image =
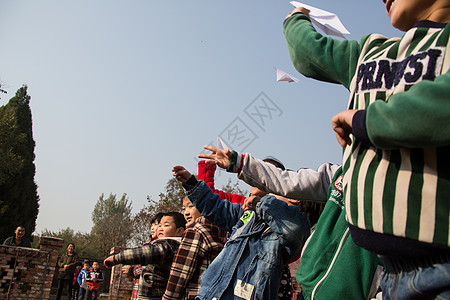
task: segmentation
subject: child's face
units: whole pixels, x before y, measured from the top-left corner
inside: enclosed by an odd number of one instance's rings
[[[393,26],[403,31],[406,31],[412,28],[415,23],[422,20],[429,20],[437,22],[443,21],[444,20],[434,19],[434,16],[437,11],[439,11],[442,5],[449,5],[448,0],[382,0],[386,5],[386,10],[389,17]]]
[[[84,264],[84,270],[88,271],[90,266],[88,265],[90,264]]]
[[[92,264],[94,270],[96,270],[100,267],[99,266],[98,262],[94,262],[93,265]]]
[[[188,198],[189,197],[184,197],[183,200],[183,204],[184,216],[186,220],[187,221],[186,226],[189,226],[195,222],[198,218],[202,216],[192,203]]]
[[[173,217],[169,216],[163,216],[159,224],[158,231],[158,238],[165,237],[171,237],[182,236],[183,232],[184,232],[183,228],[177,228],[175,223]]]
[[[158,227],[159,223],[157,219],[156,221],[151,224],[151,236],[152,240],[157,239],[157,235]]]

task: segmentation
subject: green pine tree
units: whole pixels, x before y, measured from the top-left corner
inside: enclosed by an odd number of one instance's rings
[[[32,128],[32,117],[31,110],[29,105],[31,97],[27,94],[27,86],[23,86],[16,93],[15,97],[11,98],[8,104],[0,107],[0,241],[2,241],[7,237],[13,235],[13,232],[18,225],[25,226],[28,238],[35,229],[39,206],[39,198],[37,192],[37,186],[34,180],[35,173],[34,154],[35,143],[33,139]]]

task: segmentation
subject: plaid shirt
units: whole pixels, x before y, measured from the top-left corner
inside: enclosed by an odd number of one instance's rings
[[[152,244],[136,248],[124,250],[118,254],[114,255],[113,259],[115,264],[139,264],[146,265],[143,269],[139,280],[138,299],[161,299],[166,288],[172,262],[175,254],[180,244],[180,238],[162,238],[157,240]]]
[[[196,222],[194,226],[187,229],[184,235],[180,246],[175,256],[166,290],[163,299],[194,299],[200,288],[200,278],[203,271],[207,268],[222,249],[226,241],[226,233],[227,232],[212,224],[203,217],[196,220]]]

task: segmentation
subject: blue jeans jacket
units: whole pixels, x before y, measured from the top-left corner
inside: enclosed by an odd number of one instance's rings
[[[198,181],[194,187],[187,191],[187,196],[203,216],[216,225],[230,232],[231,236],[225,245],[222,251],[202,275],[201,286],[197,299],[276,299],[281,279],[282,267],[299,252],[309,234],[310,224],[306,214],[300,212],[297,207],[288,205],[272,196],[265,196],[257,203],[255,211],[243,211],[240,204],[234,204],[227,201],[221,201],[203,181]]]

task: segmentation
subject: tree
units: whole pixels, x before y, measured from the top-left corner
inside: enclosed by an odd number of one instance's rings
[[[104,257],[99,255],[96,244],[92,242],[91,234],[79,232],[74,232],[74,230],[68,227],[66,228],[55,232],[47,230],[47,229],[41,232],[41,236],[53,237],[62,238],[65,242],[64,246],[60,249],[59,253],[61,255],[67,252],[67,245],[70,243],[74,243],[76,247],[76,251],[80,258],[94,259]]]
[[[182,212],[182,200],[185,196],[184,188],[183,188],[181,183],[174,177],[170,178],[167,182],[164,193],[159,193],[159,201],[156,207],[156,212],[168,212],[173,211]]]
[[[4,90],[3,90],[1,86],[1,83],[0,86],[0,93],[2,93],[6,94],[8,92]],[[0,97],[0,99],[1,99],[1,98]]]
[[[238,194],[244,196],[246,196],[250,193],[246,190],[244,190],[239,187],[239,181],[237,181],[234,183],[233,184],[231,178],[228,178],[228,181],[226,185],[224,186],[222,186],[221,190],[226,193],[233,194]]]
[[[115,194],[110,194],[108,198],[105,198],[104,194],[101,195],[94,208],[92,215],[93,227],[91,231],[91,237],[98,248],[98,256],[105,256],[109,254],[110,248],[114,246],[125,247],[129,242],[131,234],[131,216],[132,204],[128,200],[125,192],[118,201]]]
[[[158,213],[157,208],[157,202],[153,200],[150,196],[147,196],[148,203],[137,213],[133,216],[132,221],[132,230],[131,237],[129,245],[133,247],[141,246],[143,243],[147,242],[150,235],[151,221],[155,216]]]
[[[35,173],[34,154],[35,143],[32,132],[32,117],[31,110],[29,105],[31,97],[27,94],[27,87],[23,86],[16,93],[15,97],[11,98],[8,104],[0,107],[0,240],[2,241],[8,236],[12,235],[14,230],[19,224],[26,228],[27,236],[34,232],[39,208],[39,198],[37,192],[37,186],[34,180]]]

